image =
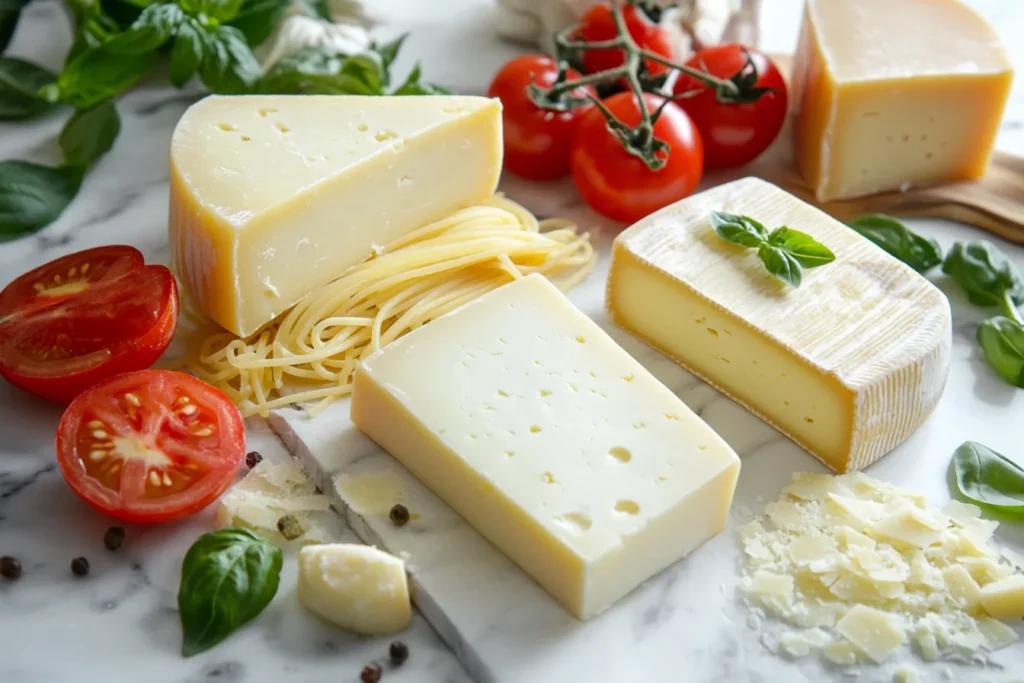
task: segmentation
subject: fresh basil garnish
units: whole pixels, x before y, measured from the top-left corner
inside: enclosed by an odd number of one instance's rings
[[[59,143],[67,163],[76,166],[87,166],[107,152],[112,146],[120,130],[120,120],[112,100],[107,100],[89,109],[76,111],[64,126],[59,138]]]
[[[55,220],[76,195],[84,174],[84,168],[72,166],[54,168],[23,161],[0,161],[0,241],[10,240],[36,231]]]
[[[178,599],[179,610],[183,633],[182,654],[187,657],[210,649],[262,612],[277,592],[283,559],[281,550],[255,532],[239,527],[228,527],[202,535],[188,551],[183,561]]]
[[[974,442],[966,442],[955,450],[952,462],[957,492],[960,496],[987,510],[1018,519],[1024,519],[1024,468],[1008,458],[981,444]]]
[[[862,216],[850,222],[850,227],[891,255],[921,274],[942,263],[942,249],[935,240],[912,232],[900,221],[888,215],[875,213]]]
[[[784,226],[769,232],[762,224],[751,217],[716,211],[711,214],[712,226],[719,237],[734,244],[758,250],[758,256],[770,274],[795,287],[799,287],[802,282],[803,270],[822,266],[835,261],[835,255],[824,245],[818,242],[809,234]]]
[[[952,277],[965,292],[972,303],[981,306],[1001,306],[1008,296],[1017,305],[1024,303],[1024,283],[1016,266],[1001,251],[988,241],[980,240],[955,243],[943,262],[942,271]]]
[[[48,70],[23,60],[9,57],[0,57],[0,120],[15,120],[33,117],[52,107],[53,103],[47,101],[38,94],[41,89],[56,80],[56,75]]]
[[[1017,387],[1024,388],[1024,326],[1018,321],[1000,315],[984,321],[978,328],[977,339],[989,364],[1009,383]]]

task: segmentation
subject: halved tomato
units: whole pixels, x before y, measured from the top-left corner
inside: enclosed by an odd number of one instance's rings
[[[197,512],[216,500],[232,483],[244,454],[244,423],[238,410],[224,393],[185,373],[163,370],[142,370],[113,377],[84,391],[68,407],[60,423],[56,438],[57,461],[67,482],[76,493],[93,507],[124,521],[150,523],[174,520]]]
[[[164,265],[145,265],[142,254],[131,246],[110,246],[86,250],[57,259],[18,277],[0,293],[0,372],[9,382],[35,395],[66,403],[91,385],[115,375],[151,366],[164,353],[175,331],[178,314],[178,294],[174,277]]]

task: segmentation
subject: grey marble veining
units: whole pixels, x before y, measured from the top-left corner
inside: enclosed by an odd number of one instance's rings
[[[122,682],[185,683],[318,683],[356,681],[364,663],[384,656],[389,639],[355,638],[309,615],[294,600],[294,558],[286,566],[280,594],[260,618],[209,653],[182,660],[176,598],[180,560],[194,537],[211,527],[209,513],[183,523],[150,528],[130,527],[125,545],[117,554],[104,550],[101,538],[110,522],[76,499],[55,467],[52,444],[61,409],[0,383],[0,552],[21,558],[25,575],[17,582],[0,581],[0,683]],[[339,525],[339,538],[362,538],[408,548],[423,610],[474,672],[497,678],[514,676],[526,661],[560,672],[560,680],[637,680],[638,669],[657,681],[820,681],[824,674],[809,665],[782,665],[759,646],[731,601],[733,541],[724,534],[626,600],[593,628],[582,630],[484,541],[449,545],[465,535],[465,524],[409,479],[405,491],[421,508],[434,510],[428,531],[411,526],[401,539],[372,515],[346,514],[356,531]],[[0,285],[59,255],[102,244],[131,243],[156,262],[167,259],[167,147],[174,124],[200,90],[180,91],[149,81],[117,102],[124,125],[114,150],[94,167],[77,199],[55,224],[33,236],[0,245]],[[982,435],[991,446],[1018,453],[1022,394],[994,379],[970,341],[981,312],[958,305],[955,362],[940,412],[895,455],[877,464],[872,473],[942,496],[944,462],[960,439]],[[412,31],[396,68],[404,72],[419,58],[427,76],[463,92],[482,93],[495,70],[519,49],[495,41],[490,0],[377,0],[381,38]],[[730,442],[745,457],[737,500],[774,497],[793,468],[815,469],[816,463],[738,406],[619,331],[608,330]],[[58,69],[69,38],[64,12],[56,0],[36,0],[27,8],[10,52]],[[466,672],[421,615],[401,638],[411,646],[412,658],[400,671],[388,671],[384,680],[428,683],[469,680]],[[56,112],[30,124],[0,124],[0,157],[52,162],[59,158],[55,140],[67,113]],[[537,186],[509,181],[503,188],[542,215],[572,215],[612,236],[614,227],[580,208],[568,183]],[[788,52],[794,44],[801,0],[764,0],[761,44],[767,51]],[[1014,0],[972,0],[1004,36],[1015,64],[1024,65],[1024,3]],[[1024,87],[1019,76],[1000,134],[1000,147],[1024,154]],[[349,466],[371,470],[391,462],[366,440],[336,460],[320,457],[322,476]],[[994,659],[1005,669],[953,670],[956,680],[1004,682],[1024,672],[1018,646]],[[248,445],[273,458],[289,457],[264,421],[248,422]],[[582,639],[606,652],[596,659],[566,660],[562,646]],[[960,226],[935,222],[921,225],[944,244],[974,232]],[[69,561],[80,554],[89,558],[93,571],[83,580],[70,575]],[[449,605],[452,595],[469,596],[492,611],[482,614]],[[1024,545],[1020,531],[1003,527],[1000,541]],[[300,432],[276,424],[298,450]],[[860,680],[887,680],[885,669],[864,674]],[[504,603],[502,592],[525,597],[521,605]],[[499,589],[484,579],[497,575]],[[693,585],[704,587],[695,599]]]

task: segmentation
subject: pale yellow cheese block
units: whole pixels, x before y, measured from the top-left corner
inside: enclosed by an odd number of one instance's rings
[[[585,619],[598,613],[659,571],[688,554],[724,528],[740,467],[738,456],[705,423],[542,276],[535,274],[496,290],[386,346],[358,366],[351,409],[353,422],[399,461],[577,617]]]
[[[695,195],[651,215],[622,233],[615,241],[607,297],[608,311],[615,322],[713,384],[794,440],[837,472],[863,468],[889,452],[922,424],[940,399],[948,373],[952,340],[950,307],[947,298],[927,280],[844,225],[771,184],[748,177]],[[795,289],[770,275],[753,250],[734,245],[717,236],[709,220],[713,210],[748,215],[771,229],[784,225],[810,234],[836,254],[835,263],[804,271],[803,285]]]
[[[189,108],[178,123],[171,142],[170,240],[176,272],[189,296],[213,320],[236,335],[248,336],[296,303],[301,298],[372,254],[371,250],[458,209],[490,198],[498,183],[502,159],[501,102],[481,97],[209,96]]]
[[[986,170],[1013,77],[1012,65],[993,29],[968,7],[955,0],[808,0],[794,65],[791,101],[796,111],[795,144],[797,166],[820,202],[885,191],[981,177]]]

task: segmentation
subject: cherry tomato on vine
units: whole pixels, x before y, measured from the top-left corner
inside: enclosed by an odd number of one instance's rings
[[[711,75],[728,79],[740,72],[747,64],[747,53],[758,75],[753,87],[772,89],[754,102],[738,104],[718,101],[715,92],[705,84],[682,73],[674,87],[675,94],[696,90],[700,93],[677,101],[689,115],[700,132],[704,147],[705,160],[708,168],[731,168],[750,162],[764,151],[777,136],[785,120],[787,109],[787,86],[777,67],[761,52],[735,44],[727,44],[702,49],[686,62],[687,66],[708,71]]]
[[[532,180],[548,180],[565,176],[569,170],[569,157],[571,141],[581,118],[593,105],[584,105],[566,112],[560,112],[539,108],[527,96],[527,87],[532,83],[547,89],[557,80],[558,68],[554,60],[544,55],[525,55],[508,62],[496,75],[487,93],[489,97],[499,97],[503,106],[504,167],[512,173]],[[586,92],[594,93],[591,89],[578,88],[570,94],[575,97],[584,98]],[[580,72],[570,68],[566,73],[569,80],[580,77]]]
[[[174,277],[164,265],[145,265],[142,253],[130,246],[106,246],[74,253],[49,262],[18,277],[0,292],[0,373],[11,383],[32,394],[65,403],[90,386],[117,374],[150,367],[167,348],[175,331],[178,315],[178,294]]]
[[[598,109],[589,112],[582,120],[572,147],[571,172],[576,187],[582,197],[595,211],[620,222],[631,223],[692,193],[700,181],[703,167],[703,148],[699,133],[685,112],[673,103],[668,103],[654,126],[654,136],[671,146],[666,163],[660,170],[650,170],[642,159],[626,151],[618,139],[609,131],[606,120]],[[605,106],[624,124],[635,127],[642,119],[637,99],[632,92],[622,92],[604,100]],[[653,113],[664,99],[652,94],[644,94],[648,109]]]
[[[101,511],[128,522],[155,523],[169,521],[193,514],[213,502],[232,484],[245,451],[244,424],[240,413],[225,393],[183,373],[164,370],[143,370],[119,375],[91,387],[73,400],[61,419],[56,438],[57,462],[68,484],[83,500]]]
[[[634,4],[623,6],[623,14],[629,34],[639,47],[671,60],[675,56],[670,31],[666,28],[651,20],[645,12]],[[618,34],[616,23],[609,2],[603,2],[594,6],[584,14],[579,23],[575,39],[591,42],[615,39]],[[587,50],[583,52],[583,66],[588,74],[618,67],[625,63],[625,51],[615,48],[609,49]],[[668,67],[647,58],[644,62],[650,75],[656,75],[667,71]]]

